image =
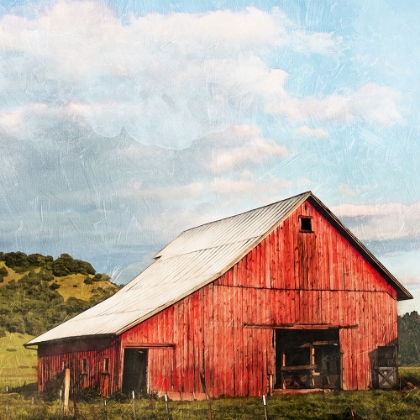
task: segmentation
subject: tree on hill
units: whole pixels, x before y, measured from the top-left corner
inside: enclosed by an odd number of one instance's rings
[[[8,272],[6,268],[5,267],[1,267],[0,270],[0,282],[1,284],[4,280],[4,276],[5,278],[8,274]]]
[[[31,268],[39,267],[47,271],[51,271],[54,276],[59,277],[75,274],[95,275],[96,271],[90,263],[81,260],[75,259],[68,254],[61,254],[55,261],[52,256],[44,256],[40,254],[32,254],[28,255],[22,252],[18,251],[16,252],[4,253],[0,252],[0,261],[4,261],[6,266],[13,269],[17,272],[21,273],[27,271]]]
[[[416,310],[398,317],[399,347],[399,361],[401,365],[420,365],[420,316]]]
[[[4,259],[6,266],[13,269],[18,272],[26,271],[29,268],[30,264],[29,262],[26,254],[18,251],[19,252],[12,252],[4,254]]]
[[[54,261],[52,267],[54,275],[59,277],[64,276],[71,274],[76,274],[78,273],[95,275],[96,272],[90,263],[72,258],[69,254],[61,254],[61,256]]]

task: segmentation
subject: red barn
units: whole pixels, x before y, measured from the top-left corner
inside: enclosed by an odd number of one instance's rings
[[[286,388],[332,388],[348,390],[363,390],[376,385],[391,387],[396,379],[397,301],[413,298],[410,294],[342,223],[310,191],[276,203],[185,231],[156,255],[155,262],[112,297],[27,343],[26,346],[38,345],[38,388],[43,392],[65,368],[69,368],[75,388],[98,388],[103,396],[119,391],[171,392],[190,397],[205,392],[211,397],[228,396],[255,396]]]

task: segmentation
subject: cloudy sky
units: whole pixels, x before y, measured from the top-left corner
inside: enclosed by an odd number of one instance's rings
[[[8,1],[1,0],[0,13],[0,250],[57,255],[67,253],[92,263],[97,271],[110,273],[116,282],[125,283],[151,262],[151,256],[186,228],[260,206],[310,190],[337,214],[399,280],[420,299],[420,101],[420,3],[407,0],[235,1],[131,1]],[[420,309],[419,299],[400,305],[400,312]]]

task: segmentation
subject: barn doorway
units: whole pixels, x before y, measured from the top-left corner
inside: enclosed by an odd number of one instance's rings
[[[134,349],[125,349],[124,354],[123,379],[122,388],[124,393],[129,393],[133,391],[138,392],[145,393],[148,391],[147,387],[148,383],[147,378],[147,370],[148,350],[136,348]]]
[[[339,329],[308,330],[284,330],[280,329],[275,331],[276,357],[276,382],[275,387],[282,389],[305,389],[316,388],[341,389],[341,355],[339,343]]]

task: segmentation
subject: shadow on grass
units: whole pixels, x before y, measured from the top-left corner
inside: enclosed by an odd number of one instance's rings
[[[38,395],[38,388],[37,383],[30,383],[28,384],[24,383],[23,385],[10,389],[10,392],[19,394],[25,398],[30,398],[34,397]]]

